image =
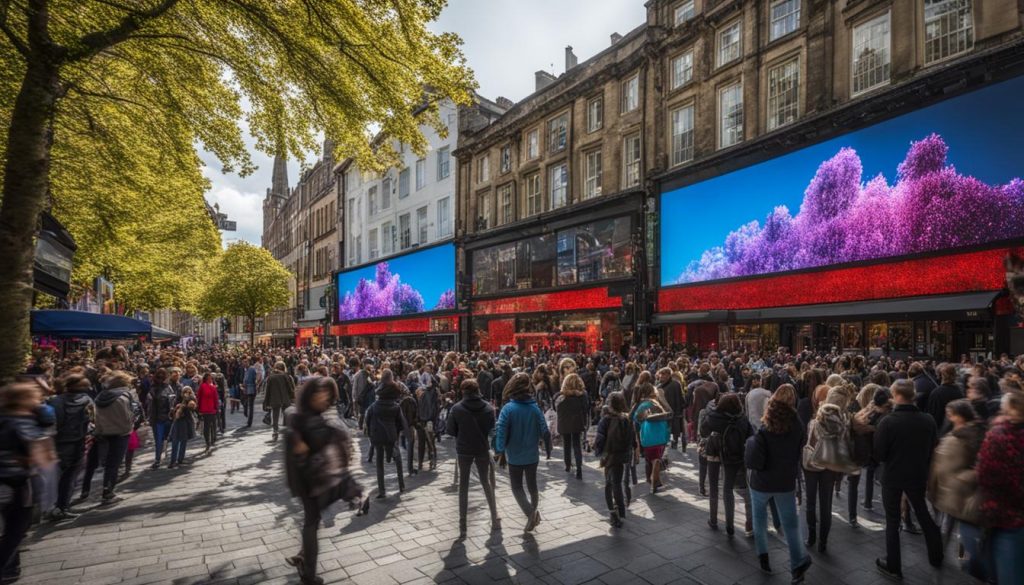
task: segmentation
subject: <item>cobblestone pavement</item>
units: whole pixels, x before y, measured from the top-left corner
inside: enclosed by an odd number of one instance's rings
[[[389,499],[373,502],[369,516],[357,517],[345,509],[328,519],[320,532],[320,573],[329,582],[383,585],[434,583],[542,583],[750,584],[789,583],[788,558],[782,540],[770,535],[773,576],[760,574],[752,542],[739,531],[733,540],[706,527],[708,500],[696,497],[696,468],[688,455],[677,454],[667,476],[668,490],[653,497],[641,483],[623,529],[611,529],[606,520],[602,475],[595,461],[588,461],[582,482],[566,474],[557,447],[552,460],[541,462],[539,476],[543,521],[533,535],[523,535],[523,520],[511,493],[506,475],[498,473],[498,499],[504,531],[490,534],[485,502],[474,475],[468,539],[457,543],[457,496],[453,481],[452,440],[441,441],[439,469],[407,479],[407,491],[399,496],[394,475],[388,477]],[[137,472],[120,486],[118,503],[107,507],[90,502],[78,507],[85,514],[75,521],[37,526],[25,542],[23,583],[69,584],[224,583],[294,583],[299,580],[283,560],[298,550],[301,509],[289,496],[284,482],[280,447],[269,442],[270,431],[257,421],[252,429],[231,428],[208,457],[201,454],[201,441],[192,441],[184,468],[149,470],[152,455],[144,450],[137,455]],[[884,542],[880,515],[862,513],[860,530],[851,529],[837,511],[827,554],[815,553],[807,584],[866,585],[888,582],[873,569],[874,558],[883,554]],[[952,545],[942,571],[927,566],[922,536],[903,535],[905,583],[971,583],[956,567]],[[375,477],[363,475],[364,486],[375,488]],[[231,415],[228,427],[238,427],[241,415]],[[845,509],[845,497],[839,497],[834,510]],[[741,505],[736,518],[742,527]]]

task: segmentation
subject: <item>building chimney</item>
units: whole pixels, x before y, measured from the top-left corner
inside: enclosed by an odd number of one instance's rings
[[[508,98],[502,96],[496,97],[495,103],[500,107],[506,110],[510,109],[514,106],[514,102]]]
[[[618,43],[623,37],[622,35],[616,32],[611,34],[611,45],[614,45]]]
[[[556,81],[556,78],[551,74],[546,71],[540,70],[535,72],[535,91],[539,91],[547,87]]]
[[[577,56],[574,54],[572,46],[567,46],[565,49],[565,71],[568,71],[575,67],[578,63]]]

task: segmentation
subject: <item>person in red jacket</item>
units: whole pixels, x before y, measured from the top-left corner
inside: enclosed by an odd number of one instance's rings
[[[217,415],[219,407],[219,398],[217,388],[213,381],[212,373],[208,372],[204,374],[197,395],[197,409],[201,417],[203,428],[203,434],[206,446],[206,452],[209,452],[216,440],[217,419]]]
[[[998,583],[1024,583],[1024,475],[1020,472],[1024,464],[1024,392],[1010,391],[1002,396],[1000,416],[995,421],[986,436],[979,453],[976,468],[979,489],[982,495],[981,512],[991,530],[989,558],[990,578],[995,578]]]

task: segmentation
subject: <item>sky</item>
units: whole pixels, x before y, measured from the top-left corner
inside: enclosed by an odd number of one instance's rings
[[[863,166],[862,180],[866,182],[882,173],[890,186],[896,182],[897,165],[903,161],[911,142],[924,138],[933,132],[942,136],[949,148],[947,162],[963,174],[972,176],[988,184],[1004,184],[1015,178],[1024,177],[1021,154],[1024,150],[1024,116],[1018,116],[1020,95],[1024,94],[1024,77],[1018,77],[803,149],[768,161],[662,194],[661,251],[661,284],[672,284],[691,261],[699,259],[705,250],[722,244],[729,233],[751,220],[761,221],[778,205],[786,205],[793,216],[799,211],[804,194],[820,163],[832,157],[843,147],[850,147],[857,151]]]
[[[393,275],[398,275],[402,283],[409,285],[422,295],[425,309],[429,311],[436,306],[443,293],[454,288],[455,282],[455,269],[454,244],[450,243],[433,247],[417,252],[407,254],[386,260]],[[373,263],[363,267],[343,272],[338,275],[338,299],[343,299],[346,293],[354,292],[360,280],[375,280],[377,263]]]
[[[451,0],[438,21],[429,25],[433,31],[455,32],[464,40],[463,50],[479,84],[478,93],[490,99],[502,96],[518,102],[534,91],[534,72],[542,69],[558,75],[564,72],[564,49],[570,44],[581,62],[609,46],[611,32],[625,34],[643,22],[646,14],[643,0],[473,0]],[[246,177],[221,172],[221,165],[212,154],[200,152],[205,165],[204,174],[212,183],[206,198],[210,204],[218,204],[221,212],[237,223],[237,232],[223,232],[224,244],[240,239],[259,245],[262,228],[262,202],[271,181],[272,158],[255,150],[253,140],[246,136],[257,171]],[[289,186],[294,186],[299,174],[299,161],[288,161]]]

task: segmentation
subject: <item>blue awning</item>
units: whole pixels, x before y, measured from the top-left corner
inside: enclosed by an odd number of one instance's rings
[[[32,310],[31,316],[30,334],[60,338],[101,339],[125,339],[143,336],[149,338],[153,330],[151,323],[124,316],[65,310]]]

